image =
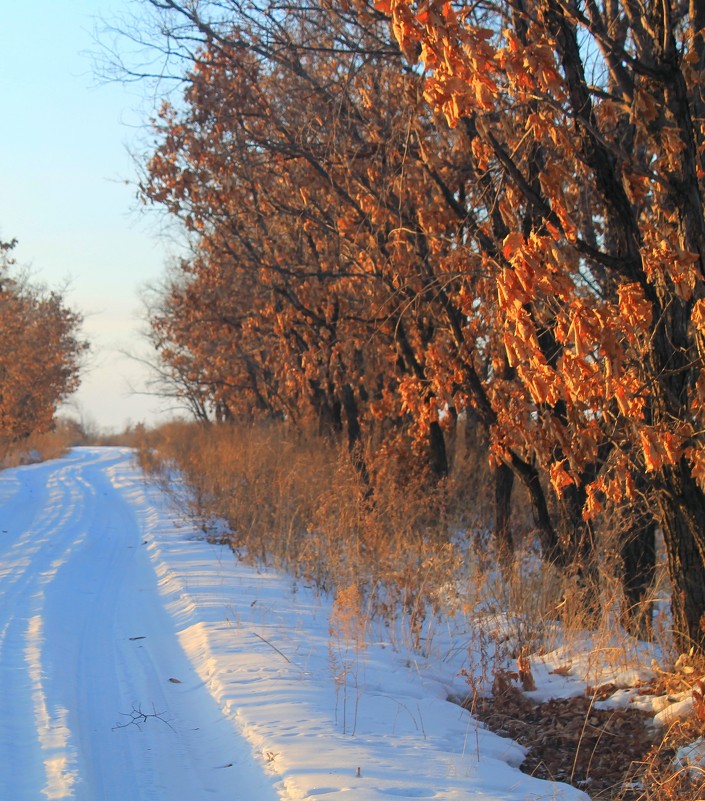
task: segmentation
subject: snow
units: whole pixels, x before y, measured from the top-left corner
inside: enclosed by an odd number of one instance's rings
[[[679,769],[685,768],[700,776],[705,769],[705,742],[703,738],[699,738],[692,743],[678,749],[675,760],[675,766]]]
[[[619,629],[610,640],[606,640],[603,633],[580,632],[558,648],[542,656],[532,656],[531,668],[537,687],[536,691],[526,692],[527,696],[537,702],[560,698],[568,698],[584,694],[588,688],[599,688],[608,684],[624,690],[615,692],[606,702],[598,702],[598,706],[621,706],[634,703],[637,698],[635,688],[654,678],[653,664],[658,653],[656,645],[635,640]]]
[[[128,449],[79,447],[63,459],[0,473],[0,801],[31,801],[43,798],[124,801],[259,801],[290,800],[363,801],[428,798],[444,801],[579,801],[588,797],[565,784],[542,782],[518,771],[524,752],[519,745],[491,733],[447,697],[462,692],[461,670],[470,650],[443,638],[423,657],[370,624],[364,644],[330,632],[332,601],[291,578],[243,564],[227,547],[206,541],[196,526],[141,474]]]

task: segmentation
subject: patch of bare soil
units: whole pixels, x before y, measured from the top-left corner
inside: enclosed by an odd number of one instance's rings
[[[461,704],[494,732],[511,738],[528,748],[528,755],[520,768],[525,772],[543,779],[565,782],[584,790],[596,801],[637,801],[644,796],[639,778],[648,762],[654,746],[661,741],[662,735],[650,723],[651,715],[633,708],[599,709],[593,705],[598,696],[551,700],[543,703],[534,703],[508,680],[495,682],[495,695],[491,698],[468,698]]]

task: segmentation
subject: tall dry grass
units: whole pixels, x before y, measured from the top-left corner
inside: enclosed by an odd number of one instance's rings
[[[266,563],[291,573],[296,579],[335,595],[342,588],[357,586],[364,597],[368,616],[382,620],[417,648],[429,642],[440,619],[494,615],[502,652],[510,659],[521,653],[552,649],[566,633],[583,631],[587,624],[583,609],[572,609],[570,582],[542,563],[534,547],[529,506],[519,487],[515,492],[514,524],[517,543],[516,559],[510,571],[500,569],[492,537],[494,491],[485,451],[472,437],[462,436],[455,444],[452,477],[436,484],[389,447],[367,457],[369,484],[363,479],[346,449],[318,436],[295,431],[284,424],[241,426],[173,422],[151,431],[138,431],[138,453],[143,467],[169,487],[174,470],[179,470],[190,490],[190,503],[201,520],[218,518],[226,524],[217,536],[227,541],[243,558]],[[600,575],[605,614],[595,625],[603,629],[606,642],[613,641],[621,603],[613,555],[615,548],[605,540]],[[605,537],[619,538],[620,532],[605,525]]]
[[[355,585],[363,594],[368,614],[395,623],[417,645],[427,636],[436,613],[452,614],[468,604],[466,595],[474,593],[476,565],[468,557],[470,545],[463,531],[491,528],[491,489],[468,503],[468,492],[476,492],[480,473],[487,468],[479,464],[456,470],[454,478],[431,487],[426,477],[383,452],[369,459],[370,484],[361,476],[347,451],[320,437],[296,432],[282,424],[252,426],[191,424],[174,422],[144,433],[138,451],[142,467],[168,485],[176,468],[190,489],[192,505],[201,518],[216,517],[226,522],[226,534],[219,533],[245,558],[262,561],[292,573],[298,580],[335,594],[339,588]]]

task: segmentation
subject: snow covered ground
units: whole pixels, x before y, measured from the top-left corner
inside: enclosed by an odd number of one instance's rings
[[[156,487],[146,482],[126,449],[78,448],[64,459],[0,473],[0,801],[76,798],[85,801],[255,801],[317,799],[324,801],[392,801],[399,798],[488,801],[569,801],[587,796],[565,785],[542,782],[518,771],[523,749],[484,730],[467,712],[445,699],[464,685],[458,673],[467,649],[458,642],[423,659],[401,645],[372,640],[363,648],[330,633],[331,602],[288,578],[242,565],[227,548],[204,541],[193,523],[178,513]]]

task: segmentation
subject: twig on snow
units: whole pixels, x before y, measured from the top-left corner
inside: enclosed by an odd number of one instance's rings
[[[130,719],[123,723],[117,723],[113,726],[113,730],[125,728],[133,725],[141,730],[141,725],[146,723],[150,717],[159,720],[169,727],[174,733],[175,730],[168,721],[163,717],[164,713],[162,712],[157,713],[154,704],[152,713],[147,713],[143,711],[141,705],[137,705],[133,704],[131,712],[127,713],[119,713],[123,716]]]
[[[256,632],[252,632],[255,636],[269,646],[276,652],[285,659],[287,663],[292,664],[291,660],[280,650],[268,640],[263,637]]]

